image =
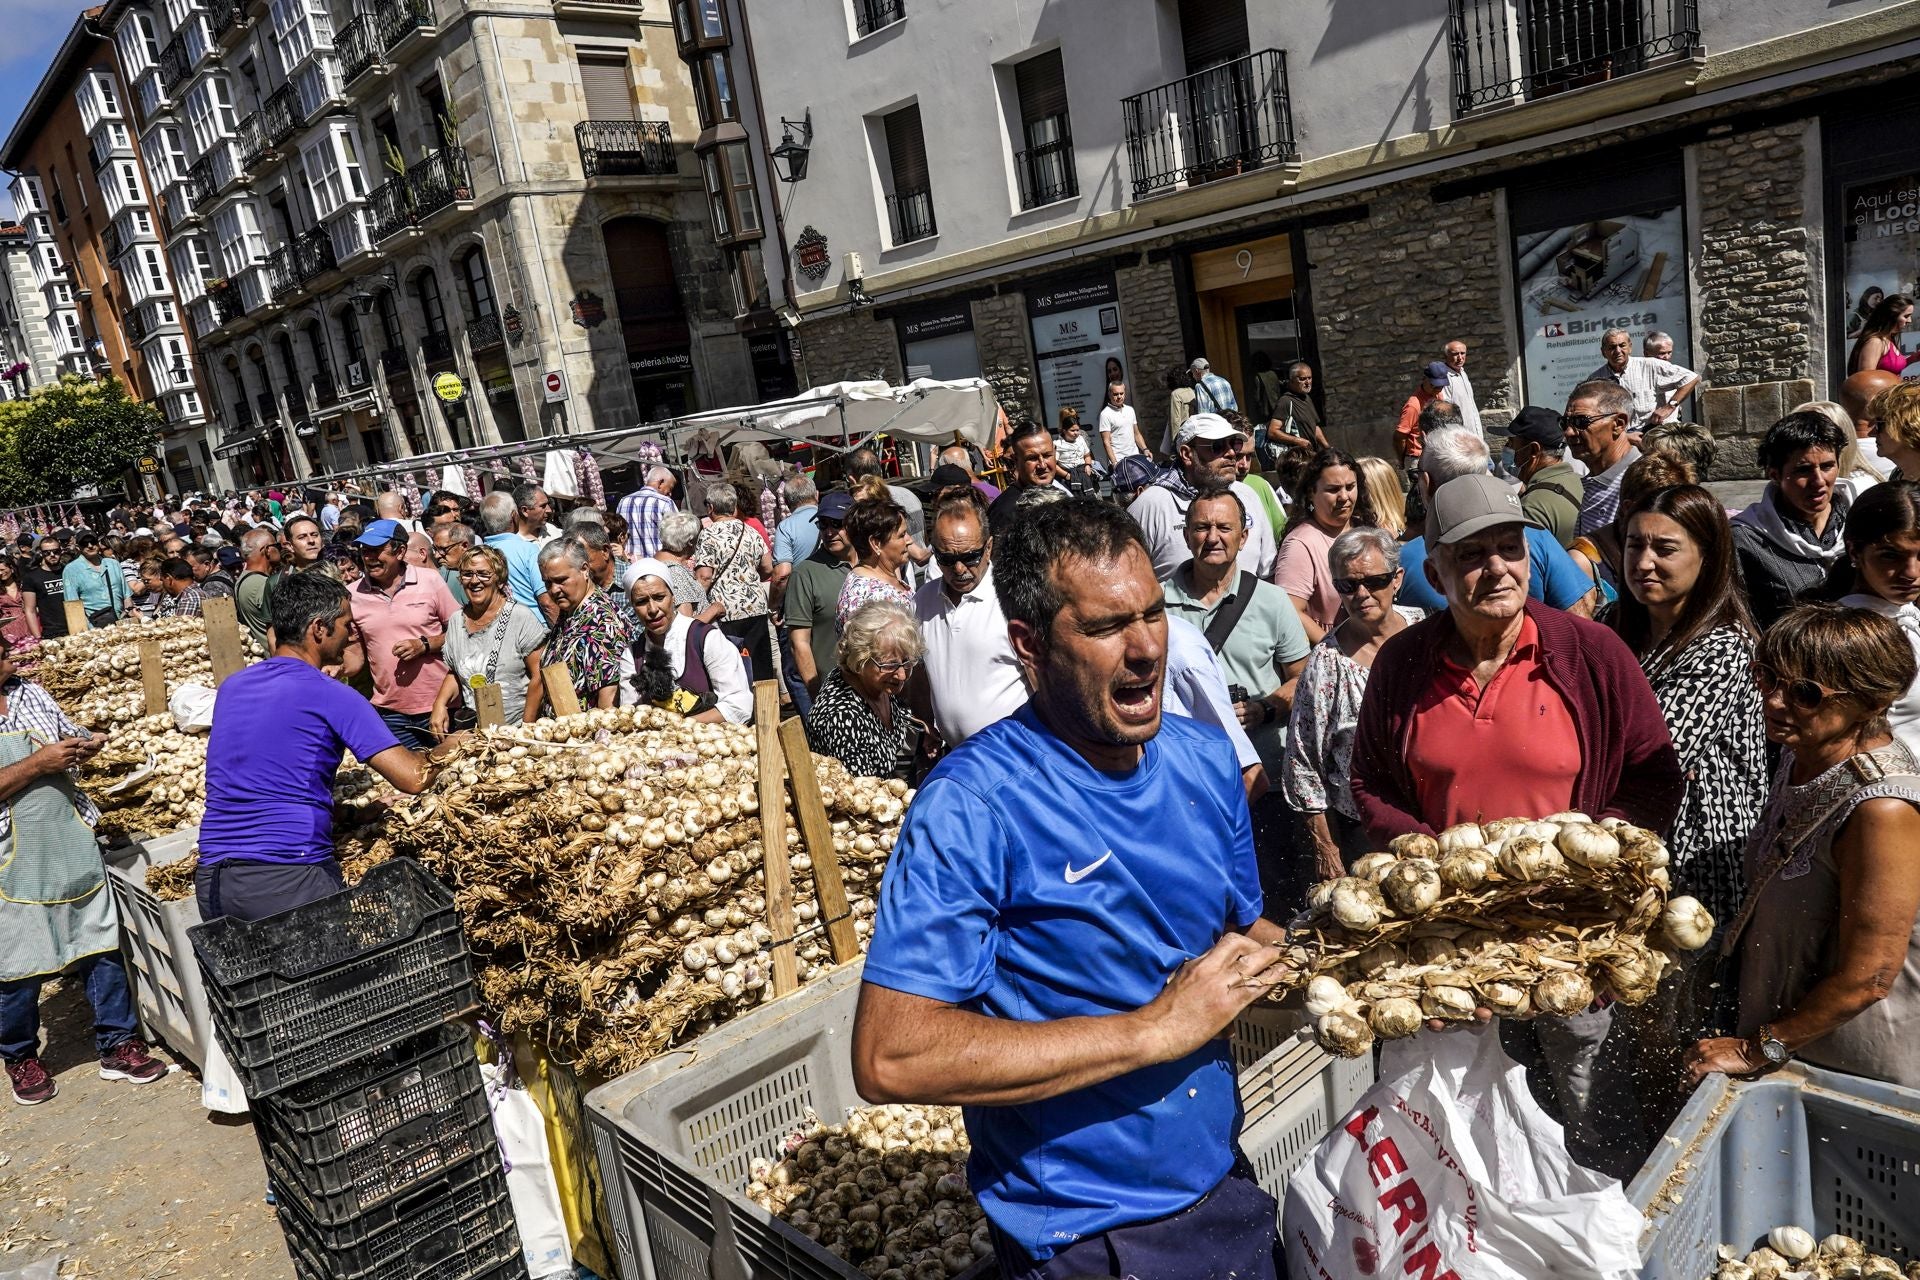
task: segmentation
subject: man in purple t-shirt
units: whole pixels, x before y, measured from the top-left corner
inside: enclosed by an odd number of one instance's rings
[[[401,791],[412,795],[425,789],[441,759],[403,747],[372,704],[323,672],[340,664],[352,639],[348,591],[340,582],[321,574],[294,574],[281,584],[272,601],[272,623],[277,645],[273,658],[230,676],[217,695],[207,752],[205,813],[201,827],[196,896],[203,919],[227,915],[249,921],[282,912],[340,891],[345,881],[333,854],[332,784],[346,749]]]

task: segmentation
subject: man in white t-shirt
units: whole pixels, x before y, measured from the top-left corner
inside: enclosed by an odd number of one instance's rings
[[[1109,384],[1107,391],[1107,402],[1099,415],[1098,430],[1110,464],[1116,465],[1125,458],[1141,452],[1137,435],[1137,421],[1135,411],[1127,402],[1127,389],[1124,382],[1116,381]]]
[[[914,605],[926,646],[921,678],[916,676],[913,695],[949,749],[1026,704],[1027,690],[1008,636],[1006,620],[992,580],[990,533],[984,497],[970,488],[944,493],[932,506],[928,531],[940,576],[918,588]]]
[[[1445,397],[1459,408],[1462,425],[1484,438],[1480,412],[1473,387],[1466,371],[1468,352],[1467,344],[1463,340],[1453,339],[1444,346],[1444,358],[1449,374],[1445,389]]]

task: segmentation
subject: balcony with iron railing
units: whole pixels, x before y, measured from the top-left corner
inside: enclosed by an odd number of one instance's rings
[[[377,243],[412,225],[414,220],[408,196],[407,179],[403,176],[396,176],[370,192],[368,198],[372,239]]]
[[[1450,31],[1451,80],[1456,115],[1509,105],[1607,81],[1699,55],[1702,49],[1696,0],[1637,0],[1629,5],[1618,0],[1451,0]]]
[[[246,311],[245,303],[239,290],[229,280],[209,281],[206,287],[207,298],[211,301],[217,323],[224,325],[242,317]]]
[[[189,74],[191,65],[186,42],[186,31],[178,32],[161,53],[156,64],[161,84],[169,96],[185,81]]]
[[[373,14],[362,12],[336,31],[333,44],[340,63],[341,83],[349,86],[379,62],[384,51],[380,44]]]
[[[278,421],[281,415],[277,400],[272,392],[261,392],[256,395],[255,400],[261,424],[270,424]]]
[[[930,190],[909,190],[892,192],[885,197],[893,245],[898,246],[932,237],[938,234]]]
[[[406,173],[390,180],[369,194],[368,201],[372,211],[373,239],[378,242],[422,222],[457,202],[472,199],[471,181],[465,152],[458,148],[441,148],[409,163]]]
[[[294,257],[291,245],[284,244],[271,251],[265,262],[269,292],[274,301],[279,301],[297,291],[301,283],[294,267]]]
[[[310,384],[311,402],[316,409],[329,407],[338,403],[339,397],[337,386],[330,373],[323,371],[316,373]]]
[[[236,128],[235,141],[244,164],[250,170],[266,159],[269,149],[265,141],[260,112],[256,111],[241,119]]]
[[[123,242],[119,224],[117,220],[108,224],[102,233],[102,244],[110,261],[119,257],[126,246]]]
[[[188,196],[196,208],[203,206],[211,199],[217,188],[214,176],[212,155],[204,156],[189,169],[186,183]]]
[[[853,0],[856,31],[859,36],[864,37],[903,20],[905,16],[904,0]]]
[[[453,359],[453,345],[451,335],[446,332],[427,333],[421,340],[421,349],[424,360],[429,368],[439,364],[450,364]]]
[[[657,176],[674,176],[677,170],[669,124],[663,121],[587,120],[575,126],[584,177]]]
[[[1247,55],[1121,100],[1133,195],[1137,199],[1183,185],[1191,186],[1270,166],[1294,162],[1298,159],[1284,50],[1269,49]]]
[[[207,15],[210,28],[216,40],[223,40],[230,33],[242,28],[247,0],[207,0]]]
[[[293,268],[297,279],[303,285],[337,266],[332,239],[325,227],[314,227],[298,236],[291,244]]]
[[[470,321],[467,327],[467,336],[470,349],[476,353],[502,347],[505,341],[500,319],[497,314],[489,314]]]
[[[383,372],[388,378],[409,377],[412,371],[407,352],[399,348],[385,348],[380,354],[379,360]]]
[[[1058,138],[1015,153],[1014,158],[1022,210],[1028,210],[1078,196],[1077,168],[1070,132],[1063,125]]]
[[[130,344],[137,345],[143,341],[147,334],[147,326],[138,307],[126,311],[122,317],[122,326],[125,336]]]
[[[296,132],[302,121],[303,115],[293,86],[289,83],[281,85],[261,103],[260,114],[262,140],[267,148],[276,149]]]
[[[423,34],[434,28],[432,0],[377,0],[374,13],[382,51],[389,54],[415,33]]]

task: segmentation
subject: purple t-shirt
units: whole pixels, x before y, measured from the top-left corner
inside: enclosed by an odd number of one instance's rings
[[[231,858],[286,864],[317,863],[333,857],[331,813],[333,780],[346,749],[363,762],[400,742],[363,696],[299,659],[277,657],[238,672],[221,685],[216,698],[206,763],[206,808],[199,835],[200,862],[207,865]]]

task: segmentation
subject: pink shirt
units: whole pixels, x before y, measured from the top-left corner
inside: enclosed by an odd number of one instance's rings
[[[1341,601],[1334,588],[1327,555],[1335,539],[1310,520],[1304,520],[1292,525],[1281,543],[1273,579],[1289,596],[1306,601],[1305,613],[1323,629],[1331,626],[1340,613]]]
[[[373,706],[406,714],[429,713],[448,669],[436,652],[402,662],[393,656],[393,645],[404,639],[427,639],[442,634],[459,609],[440,574],[408,564],[390,592],[383,593],[364,575],[349,591],[353,620],[360,634],[375,687]]]

